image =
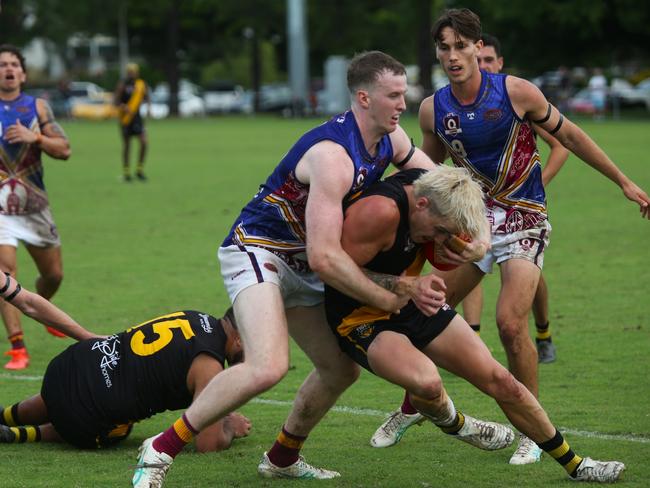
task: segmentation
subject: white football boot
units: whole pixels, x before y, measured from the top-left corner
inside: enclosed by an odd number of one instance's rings
[[[399,408],[389,416],[386,420],[374,433],[370,441],[371,446],[378,448],[389,447],[398,443],[408,428],[413,425],[422,423],[426,418],[419,413],[411,414],[403,414]]]
[[[340,473],[337,472],[315,467],[307,463],[302,456],[293,464],[286,467],[279,467],[274,465],[269,459],[265,451],[257,469],[259,474],[264,477],[271,478],[288,478],[311,479],[330,479],[340,477]]]

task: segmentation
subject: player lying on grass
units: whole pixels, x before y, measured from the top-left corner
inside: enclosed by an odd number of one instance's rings
[[[359,364],[375,374],[409,391],[411,402],[419,412],[446,432],[458,435],[468,428],[476,431],[475,439],[482,440],[496,434],[503,426],[476,421],[459,413],[443,387],[438,366],[465,379],[495,400],[514,426],[560,463],[573,480],[609,482],[617,480],[625,465],[617,461],[601,462],[576,455],[552,423],[534,395],[505,368],[494,359],[485,345],[460,315],[446,305],[433,315],[422,313],[418,303],[410,302],[395,315],[366,305],[326,285],[325,304],[328,321],[343,351]],[[429,242],[442,247],[446,241],[462,233],[474,239],[486,224],[482,190],[465,169],[442,166],[431,172],[416,169],[404,171],[374,185],[346,208],[342,237],[342,247],[358,265],[365,268],[369,277],[388,289],[400,293],[411,287],[441,286],[441,279],[431,274],[419,276],[424,261],[420,245]],[[510,443],[514,434],[508,429]]]
[[[134,423],[166,410],[187,408],[213,376],[223,371],[225,360],[231,365],[242,360],[242,349],[231,308],[220,319],[195,311],[174,312],[148,321],[108,337],[97,337],[86,331],[70,333],[82,327],[45,299],[22,288],[10,277],[10,285],[2,295],[5,299],[18,291],[11,302],[31,317],[77,338],[90,337],[69,347],[51,361],[44,376],[41,393],[6,408],[0,407],[0,442],[67,442],[79,448],[100,448],[119,442],[128,436]],[[235,438],[246,436],[251,428],[250,420],[240,414],[232,413],[203,430],[195,438],[196,449],[201,452],[227,449]]]

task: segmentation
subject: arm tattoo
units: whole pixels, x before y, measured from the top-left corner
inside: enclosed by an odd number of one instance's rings
[[[40,128],[43,129],[48,125],[46,136],[53,137],[58,137],[67,140],[67,137],[61,126],[56,121],[54,115],[50,106],[47,102],[44,102],[45,116],[45,121],[41,122],[39,117]]]
[[[374,272],[364,268],[361,269],[367,277],[372,281],[383,288],[391,292],[395,292],[397,288],[399,280],[399,276]]]

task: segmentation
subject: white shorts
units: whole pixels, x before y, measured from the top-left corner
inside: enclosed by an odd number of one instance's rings
[[[504,234],[492,234],[491,247],[482,260],[474,263],[484,273],[491,273],[494,263],[498,264],[511,259],[524,259],[533,263],[541,269],[543,268],[544,252],[548,246],[550,240],[551,226],[547,219],[539,222],[536,226],[530,229]]]
[[[278,256],[269,251],[259,247],[231,245],[219,248],[218,255],[221,267],[221,272],[226,290],[232,303],[242,290],[259,283],[268,282],[274,283],[279,286],[284,302],[285,308],[290,308],[298,306],[314,306],[324,301],[324,285],[314,272],[297,272]]]
[[[47,207],[39,212],[26,215],[6,215],[0,214],[0,245],[9,245],[17,248],[19,241],[37,247],[60,247],[61,243],[58,232],[49,207]]]

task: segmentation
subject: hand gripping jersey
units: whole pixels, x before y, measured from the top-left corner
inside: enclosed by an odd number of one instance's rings
[[[376,155],[372,156],[367,152],[353,113],[348,111],[333,118],[303,135],[289,151],[255,196],[244,208],[221,246],[238,245],[262,247],[278,255],[297,271],[308,271],[305,253],[305,212],[309,186],[298,181],[295,174],[296,166],[305,153],[313,146],[321,141],[330,140],[344,147],[354,165],[354,177],[351,183],[347,198],[363,190],[370,184],[380,179],[393,158],[393,150],[389,136],[383,136],[378,145]]]
[[[418,169],[408,169],[400,172],[374,185],[362,193],[358,198],[363,198],[374,195],[380,195],[395,200],[400,212],[400,221],[393,246],[389,250],[380,252],[369,262],[362,267],[371,271],[399,276],[404,272],[409,275],[419,275],[423,267],[424,257],[420,245],[413,242],[410,237],[409,226],[409,207],[408,198],[403,186],[412,184],[426,170]],[[349,330],[377,320],[388,319],[392,314],[366,305],[326,284],[325,289],[325,304],[328,323],[338,325],[340,334],[345,335]],[[352,200],[351,204],[358,200]]]
[[[5,134],[9,126],[15,125],[17,119],[24,126],[35,132],[40,133],[36,103],[36,98],[23,94],[11,101],[0,101],[0,213],[7,215],[22,215],[34,213],[44,209],[48,206],[48,199],[43,180],[43,169],[41,159],[41,151],[36,145],[19,143],[11,144],[5,138]]]
[[[141,420],[163,411],[186,408],[191,404],[192,396],[187,387],[187,375],[194,358],[202,353],[212,356],[223,365],[225,360],[226,335],[220,322],[210,315],[194,311],[181,311],[162,316],[135,326],[105,339],[89,339],[71,346],[53,360],[48,367],[44,380],[42,393],[47,405],[50,398],[54,401],[65,395],[68,413],[90,425],[123,424]],[[56,426],[56,417],[51,418]]]
[[[434,93],[434,132],[447,148],[455,165],[467,168],[482,186],[486,196],[486,204],[493,233],[509,233],[532,228],[540,221],[547,218],[545,194],[541,178],[541,164],[534,131],[528,121],[520,119],[514,111],[506,89],[506,75],[481,72],[482,79],[479,93],[474,103],[462,106],[454,96],[449,85]]]

